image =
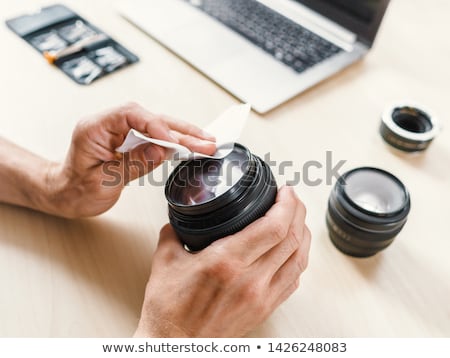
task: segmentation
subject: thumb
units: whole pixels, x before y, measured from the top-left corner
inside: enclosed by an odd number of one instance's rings
[[[124,185],[131,181],[147,174],[159,166],[164,160],[166,156],[166,150],[158,145],[152,144],[145,144],[136,148],[132,151],[128,153],[125,153],[121,160],[122,173],[124,173]]]
[[[160,236],[155,255],[161,258],[166,261],[179,257],[189,255],[187,251],[184,249],[183,245],[178,238],[173,228],[170,224],[166,224],[160,231]]]

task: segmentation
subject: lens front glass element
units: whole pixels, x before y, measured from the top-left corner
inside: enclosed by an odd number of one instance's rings
[[[174,183],[177,187],[171,194],[171,200],[178,205],[197,205],[205,203],[215,199],[230,190],[247,172],[249,161],[249,157],[247,152],[239,148],[234,148],[236,149],[223,159],[211,159],[193,160],[190,164],[183,167],[178,175],[178,182]]]
[[[222,159],[204,159],[184,161],[177,166],[170,176],[166,184],[165,193],[168,204],[170,222],[181,241],[192,251],[202,250],[214,241],[234,234],[265,214],[275,202],[277,191],[276,181],[270,168],[264,161],[239,143],[235,143],[233,151]]]
[[[356,206],[369,212],[381,215],[385,215],[395,213],[403,209],[408,198],[404,187],[393,177],[384,172],[368,168],[364,168],[353,172],[346,176],[345,181],[344,191],[347,196]]]

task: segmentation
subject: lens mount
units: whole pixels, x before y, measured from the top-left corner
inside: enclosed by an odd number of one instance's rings
[[[411,102],[402,102],[388,107],[383,113],[380,128],[380,133],[386,142],[396,148],[408,152],[414,152],[426,150],[430,144],[439,132],[440,128],[436,118],[431,112],[420,105],[415,104]]]

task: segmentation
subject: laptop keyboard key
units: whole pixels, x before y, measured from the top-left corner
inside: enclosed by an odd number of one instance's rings
[[[185,0],[197,8],[225,25],[288,66],[299,73],[336,54],[343,50],[312,32],[269,8],[256,0]]]

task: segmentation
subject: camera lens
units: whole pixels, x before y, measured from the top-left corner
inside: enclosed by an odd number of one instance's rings
[[[391,174],[380,169],[367,167],[352,170],[344,174],[338,181],[333,189],[329,199],[327,215],[326,219],[331,241],[341,251],[346,254],[357,257],[366,257],[371,256],[384,249],[391,244],[395,237],[402,229],[407,220],[407,216],[410,210],[410,197],[408,191],[401,181]]]
[[[417,106],[402,104],[387,108],[383,115],[380,128],[380,132],[384,140],[389,144],[403,151],[410,152],[422,151],[428,148],[430,144],[435,137],[439,130],[435,117],[431,115],[429,111],[422,110]]]
[[[273,175],[268,165],[261,159],[252,153],[245,147],[236,143],[233,151],[223,159],[195,159],[183,162],[171,174],[166,184],[165,193],[169,208],[169,219],[180,239],[190,250],[195,251],[201,250],[216,240],[240,231],[250,223],[264,215],[274,203],[277,193],[277,186]]]

